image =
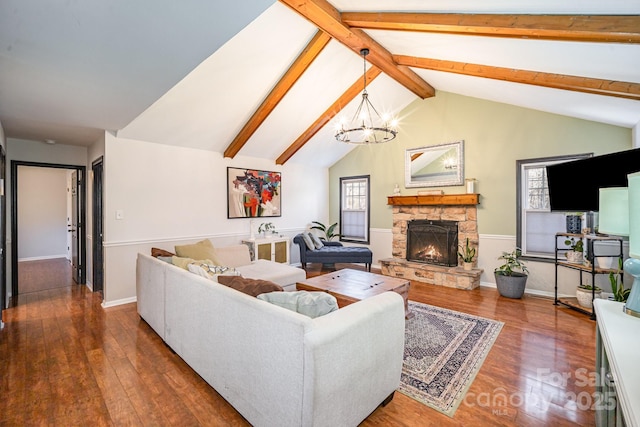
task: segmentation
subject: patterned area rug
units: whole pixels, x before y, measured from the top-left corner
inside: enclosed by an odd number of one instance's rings
[[[410,310],[414,316],[406,321],[404,361],[400,387],[398,391],[440,412],[452,417],[471,384],[498,335],[504,323],[411,301],[409,301]]]

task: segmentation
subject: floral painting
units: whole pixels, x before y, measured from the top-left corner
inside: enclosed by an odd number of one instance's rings
[[[276,217],[281,216],[281,172],[264,171],[253,169],[248,169],[229,167],[227,168],[228,194],[228,218],[269,217]]]

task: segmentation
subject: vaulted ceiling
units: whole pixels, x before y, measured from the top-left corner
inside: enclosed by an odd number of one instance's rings
[[[353,148],[333,139],[335,116],[354,114],[362,87],[361,47],[370,49],[368,74],[370,98],[378,110],[395,114],[417,99],[428,99],[444,91],[630,128],[640,123],[640,2],[624,0],[523,0],[516,2],[505,0],[356,0],[206,1],[202,0],[131,2],[126,0],[73,2],[53,0],[37,4],[20,0],[4,0],[0,4],[0,120],[8,137],[39,140],[52,139],[64,144],[89,145],[106,129],[121,137],[215,151],[229,158],[237,155],[267,158],[280,165],[290,161],[329,166]]]

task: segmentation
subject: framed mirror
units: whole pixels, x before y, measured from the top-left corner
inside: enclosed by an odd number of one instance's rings
[[[463,185],[464,181],[464,141],[456,141],[458,142],[415,148],[406,150],[405,159],[405,187],[409,188],[414,187],[430,187]]]

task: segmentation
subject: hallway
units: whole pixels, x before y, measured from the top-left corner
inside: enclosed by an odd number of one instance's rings
[[[68,259],[64,258],[55,258],[55,259],[28,261],[20,261],[18,264],[18,283],[19,295],[46,290],[70,286],[76,284],[72,279],[71,265]]]

